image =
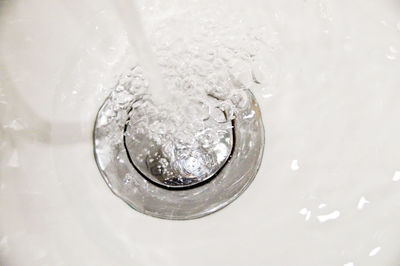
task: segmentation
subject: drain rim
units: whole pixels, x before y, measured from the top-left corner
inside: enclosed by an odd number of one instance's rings
[[[251,106],[247,111],[251,110],[255,114],[255,118],[250,120],[239,119],[246,114],[239,114],[235,122],[235,133],[237,137],[235,139],[239,144],[234,146],[239,148],[242,144],[240,138],[241,123],[248,123],[254,126],[254,130],[244,132],[252,138],[253,145],[251,155],[255,155],[252,161],[245,157],[236,157],[238,149],[234,148],[232,154],[219,174],[204,184],[189,189],[177,190],[173,190],[162,188],[151,183],[133,168],[129,163],[129,167],[123,164],[117,164],[116,158],[121,161],[128,160],[123,143],[112,148],[99,145],[103,132],[99,123],[101,116],[101,112],[110,101],[110,97],[108,97],[100,109],[97,115],[93,135],[94,151],[95,159],[102,176],[106,183],[113,193],[124,201],[131,207],[141,213],[162,219],[175,220],[185,220],[201,218],[222,209],[231,203],[236,199],[247,189],[254,179],[260,167],[263,156],[265,144],[265,133],[261,115],[261,112],[254,96],[248,89],[246,91],[251,101]],[[238,172],[244,169],[239,168],[233,173],[227,174],[227,169],[234,167],[233,163],[240,163],[245,160],[253,162],[241,176]],[[136,183],[130,186],[131,190],[128,191],[125,186],[121,186],[122,178],[125,174],[131,174]],[[106,162],[110,156],[113,160]],[[110,162],[116,164],[110,166]],[[200,198],[204,194],[205,199]],[[120,166],[120,168],[114,166],[116,165]],[[206,198],[207,195],[212,197]]]

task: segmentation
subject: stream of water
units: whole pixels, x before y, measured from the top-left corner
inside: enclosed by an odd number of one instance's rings
[[[193,29],[177,28],[167,24],[155,30],[159,37],[150,39],[154,45],[150,45],[143,29],[138,11],[131,0],[117,0],[116,6],[131,43],[138,58],[139,63],[122,75],[113,89],[110,98],[102,112],[100,124],[109,128],[110,143],[117,143],[122,140],[122,133],[136,146],[133,160],[138,165],[142,164],[151,165],[153,158],[160,158],[168,164],[160,165],[164,177],[178,183],[174,178],[181,175],[207,176],[224,160],[218,156],[210,156],[225,136],[231,134],[232,122],[240,112],[248,107],[250,103],[249,95],[246,91],[252,86],[261,84],[260,74],[252,70],[254,52],[242,48],[243,42],[253,43],[253,38],[243,38],[246,31],[239,29],[235,35],[225,33],[225,28],[215,28],[220,31],[217,36],[209,32],[210,27],[216,27],[208,21],[199,21],[200,28]],[[217,154],[228,154],[230,149],[224,146],[224,151]],[[124,130],[125,123],[129,123],[128,130]],[[242,119],[253,119],[253,115]],[[262,43],[254,43],[253,48]],[[181,32],[185,38],[178,37]],[[176,38],[169,41],[168,37]],[[154,53],[150,47],[155,47]],[[169,32],[175,28],[176,32]]]
[[[149,93],[155,103],[160,104],[171,101],[172,97],[171,93],[167,90],[165,88],[162,77],[160,67],[158,66],[156,57],[150,46],[145,33],[143,30],[140,14],[133,0],[116,0],[115,2],[116,8],[127,34],[130,43],[136,51],[136,55],[138,58],[139,63],[144,70],[146,78],[149,82]]]

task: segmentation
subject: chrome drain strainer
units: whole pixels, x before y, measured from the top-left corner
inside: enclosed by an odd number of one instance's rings
[[[171,156],[165,155],[164,148],[152,139],[147,134],[140,132],[135,132],[135,123],[131,120],[142,119],[141,115],[136,116],[131,109],[124,131],[124,145],[129,161],[136,170],[140,174],[154,184],[169,189],[185,189],[201,185],[210,180],[222,169],[232,154],[234,143],[234,126],[232,122],[230,127],[226,127],[226,125],[217,123],[211,119],[204,121],[203,127],[207,128],[211,127],[218,132],[216,145],[209,145],[208,150],[201,147],[191,148],[184,146],[181,148],[175,146],[175,156]],[[148,154],[144,159],[140,156],[136,156],[142,151],[148,149]]]
[[[220,128],[213,127],[218,140],[204,149],[188,149],[175,144],[174,153],[170,156],[166,156],[165,145],[161,145],[147,134],[137,129],[136,125],[143,119],[143,115],[132,107],[127,110],[116,107],[115,100],[112,95],[105,101],[98,114],[94,131],[94,149],[96,161],[102,175],[107,184],[114,193],[137,211],[159,218],[181,220],[198,218],[217,211],[226,206],[234,200],[247,188],[254,178],[261,162],[264,144],[264,130],[259,107],[250,91],[246,90],[245,94],[248,99],[248,104],[235,115],[235,119],[227,125],[222,122]],[[132,100],[129,104],[134,106],[136,101]]]

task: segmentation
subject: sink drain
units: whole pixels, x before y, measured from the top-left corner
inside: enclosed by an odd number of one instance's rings
[[[232,128],[227,128],[221,125],[217,128],[218,134],[217,144],[206,150],[200,148],[192,149],[184,148],[177,152],[178,158],[167,158],[163,154],[163,147],[144,134],[140,137],[140,141],[134,141],[138,137],[134,138],[130,137],[135,134],[132,125],[131,118],[135,118],[134,110],[130,110],[128,119],[124,129],[125,133],[123,137],[124,145],[129,161],[137,172],[154,184],[171,190],[186,189],[201,185],[209,181],[216,176],[219,171],[223,168],[232,154],[234,145],[234,122],[231,122]],[[148,155],[144,160],[135,155],[146,149],[149,149]],[[210,121],[205,121],[205,128]]]
[[[202,120],[200,134],[194,134],[181,143],[183,137],[171,140],[167,138],[161,139],[154,136],[152,127],[145,131],[141,128],[141,124],[145,118],[147,124],[158,126],[157,121],[165,119],[155,112],[145,116],[141,113],[138,102],[147,97],[136,92],[125,94],[124,90],[120,89],[117,94],[113,93],[108,97],[98,113],[94,130],[94,151],[97,164],[102,176],[113,193],[119,197],[137,211],[159,218],[181,220],[198,218],[219,210],[233,201],[247,188],[254,178],[261,162],[264,144],[264,131],[259,107],[253,95],[247,90],[243,90],[246,103],[236,114],[233,121],[226,119],[226,111],[219,113],[220,118],[214,119],[206,117]],[[154,131],[163,133],[165,129],[161,127]],[[173,134],[178,135],[182,133],[178,131]]]

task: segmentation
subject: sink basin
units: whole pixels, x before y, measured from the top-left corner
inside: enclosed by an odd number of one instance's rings
[[[209,216],[189,221],[169,221],[147,216],[132,209],[110,191],[97,168],[93,153],[92,134],[97,112],[120,74],[138,60],[135,51],[129,44],[125,29],[111,0],[85,1],[16,0],[0,2],[0,265],[30,265],[294,265],[337,266],[398,265],[400,260],[400,74],[400,6],[398,0],[356,1],[307,0],[303,1],[275,0],[224,1],[220,0],[164,0],[138,1],[137,6],[150,43],[155,47],[171,43],[176,47],[188,45],[187,40],[209,40],[211,45],[225,45],[241,58],[241,51],[246,51],[246,64],[233,64],[232,69],[255,96],[260,106],[266,133],[265,151],[260,170],[250,187],[231,205]]]

